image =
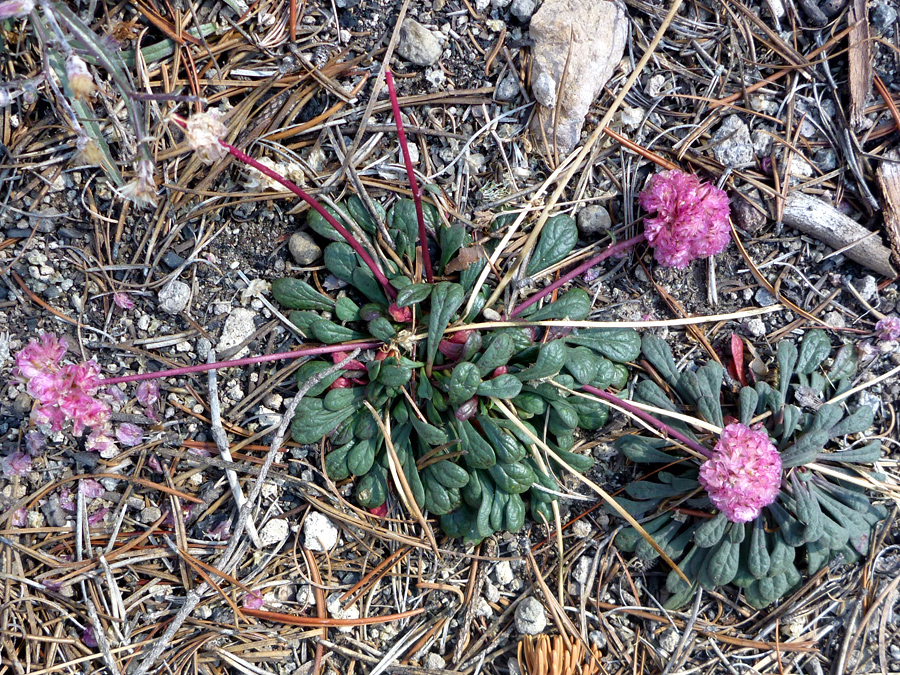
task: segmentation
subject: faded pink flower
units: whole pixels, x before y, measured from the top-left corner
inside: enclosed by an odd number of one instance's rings
[[[159,386],[157,382],[151,380],[147,381],[145,380],[140,383],[136,389],[136,397],[139,403],[146,407],[152,406],[154,404],[159,400]]]
[[[115,455],[117,450],[115,442],[112,437],[112,428],[108,425],[93,428],[91,433],[85,441],[85,446],[86,450],[96,452],[105,458],[110,458]]]
[[[875,327],[876,334],[879,339],[886,341],[895,341],[900,339],[900,318],[892,316],[887,316],[878,321]]]
[[[656,216],[645,218],[645,233],[647,240],[654,249],[656,260],[665,267],[685,268],[694,258],[711,256],[723,251],[730,237],[729,213],[729,198],[725,192],[710,184],[702,182],[695,176],[676,169],[659,173],[653,176],[649,186],[639,194],[639,204],[648,212],[656,212]]]
[[[220,112],[215,109],[211,109],[206,113],[196,113],[187,120],[185,131],[186,138],[190,147],[196,151],[198,158],[202,163],[210,165],[221,160],[228,155],[228,150],[218,141],[227,135],[228,129],[220,120]]]
[[[27,512],[24,507],[14,511],[12,517],[11,522],[14,527],[25,527],[27,523]]]
[[[31,470],[32,462],[30,455],[20,452],[15,452],[0,459],[0,473],[7,477],[20,476],[26,475]]]
[[[228,538],[231,530],[232,522],[232,518],[226,518],[217,525],[205,532],[205,536],[209,537],[211,540],[222,541]]]
[[[4,2],[0,2],[0,20],[23,17],[27,15],[34,10],[35,4],[33,0],[7,0]]]
[[[256,592],[252,592],[244,595],[242,606],[247,609],[258,610],[262,608],[264,604],[263,596]]]
[[[113,295],[113,300],[116,305],[120,308],[124,310],[129,310],[134,307],[134,303],[131,299],[127,293],[121,292],[115,292]]]
[[[713,505],[726,515],[729,520],[738,523],[749,522],[758,516],[762,508],[774,502],[779,491],[782,467],[780,455],[766,432],[760,425],[752,429],[736,422],[725,427],[711,457],[700,466],[699,482],[706,490]]]
[[[48,372],[55,372],[59,367],[59,363],[67,351],[67,342],[63,339],[58,339],[52,334],[44,333],[40,335],[40,342],[33,340],[16,355],[14,374],[24,381]]]
[[[91,526],[95,526],[102,522],[106,516],[109,512],[109,508],[103,507],[93,514],[88,517],[88,522]]]
[[[132,202],[138,207],[157,206],[156,184],[154,178],[154,166],[151,161],[142,159],[137,162],[134,178],[119,189],[119,193],[123,198]]]
[[[29,454],[33,456],[38,454],[45,444],[45,437],[39,432],[33,431],[27,433],[25,437],[25,443]]]
[[[116,431],[116,437],[119,441],[119,442],[128,447],[133,447],[140,444],[143,438],[143,432],[139,426],[129,423],[122,423]]]
[[[78,486],[79,492],[87,498],[91,499],[100,497],[105,494],[105,489],[96,479],[81,479]]]
[[[93,649],[98,647],[98,643],[94,634],[94,631],[92,627],[86,627],[82,634],[82,640],[86,647]]]
[[[62,488],[58,495],[61,508],[67,511],[75,511],[75,500],[74,496],[69,488]]]

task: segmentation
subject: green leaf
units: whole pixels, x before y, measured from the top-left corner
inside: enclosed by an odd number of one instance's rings
[[[729,522],[724,513],[720,513],[713,518],[705,521],[698,526],[694,533],[694,541],[697,546],[701,548],[711,548],[720,542],[725,533],[726,528]]]
[[[526,451],[522,444],[510,434],[500,428],[488,415],[478,414],[476,417],[487,437],[496,454],[497,460],[502,463],[511,464],[518,462],[525,457]]]
[[[451,406],[457,407],[474,396],[481,383],[480,373],[478,367],[468,361],[463,361],[455,366],[452,372],[449,387],[449,402]]]
[[[409,285],[398,293],[396,303],[399,307],[406,307],[420,303],[427,299],[431,293],[433,288],[433,284],[423,283]]]
[[[815,460],[829,438],[828,433],[824,431],[809,432],[799,437],[793,445],[781,452],[782,467],[786,469],[807,464]]]
[[[371,234],[377,233],[377,225],[362,201],[357,195],[352,195],[344,201],[344,207],[349,214],[359,225],[363,230]],[[385,219],[385,209],[377,202],[372,201],[371,203],[374,209],[383,222]]]
[[[851,434],[862,433],[871,427],[874,422],[875,412],[874,408],[864,405],[858,408],[853,414],[845,418],[833,426],[829,431],[829,436],[833,437]]]
[[[401,387],[411,380],[412,374],[412,368],[399,362],[397,357],[390,356],[384,359],[381,363],[381,368],[378,377],[378,382],[388,387]]]
[[[810,330],[803,338],[800,345],[799,356],[796,363],[795,372],[808,375],[812,373],[827,358],[831,351],[831,346],[830,341],[825,332],[820,330]]]
[[[747,543],[747,567],[751,575],[757,579],[762,578],[767,575],[770,565],[770,556],[768,551],[765,530],[765,523],[763,517],[757,517],[750,525],[751,529],[751,535]]]
[[[570,397],[568,401],[569,405],[574,409],[578,416],[578,423],[581,428],[588,430],[596,430],[601,428],[606,424],[609,414],[609,408],[601,402],[579,397]]]
[[[325,344],[336,344],[353,340],[363,339],[369,336],[365,333],[359,332],[325,319],[321,319],[310,324],[310,330],[314,338]]]
[[[593,384],[597,378],[598,372],[601,366],[601,361],[606,360],[598,356],[590,349],[586,347],[580,346],[568,350],[567,360],[565,367],[580,384]]]
[[[797,363],[798,354],[797,349],[790,341],[784,339],[779,342],[776,353],[776,356],[779,368],[779,389],[782,395],[782,402],[785,400],[787,389]]]
[[[367,439],[356,443],[347,455],[347,466],[351,474],[355,476],[362,476],[368,473],[374,464],[376,451],[375,442],[371,439]]]
[[[737,572],[740,554],[740,546],[726,539],[709,554],[707,561],[707,578],[712,582],[713,587],[727,584],[731,582]],[[703,577],[701,575],[701,584]]]
[[[492,372],[497,368],[507,364],[515,351],[515,343],[512,335],[508,333],[501,333],[493,336],[488,345],[482,353],[477,362],[478,367],[481,375],[485,376]]]
[[[442,445],[448,442],[448,438],[446,432],[435,426],[421,420],[415,414],[410,414],[409,418],[419,437],[423,442],[430,446],[435,446]]]
[[[442,460],[429,465],[420,472],[426,474],[447,488],[462,488],[469,482],[469,474],[460,466],[448,460]]]
[[[625,486],[625,491],[629,496],[639,500],[662,499],[683,494],[686,491],[680,486],[675,486],[662,483],[657,483],[646,480],[632,482]]]
[[[334,242],[345,242],[344,237],[334,229],[332,225],[316,210],[310,209],[307,216],[307,225],[317,233],[322,236]],[[336,210],[330,206],[324,206],[325,210],[338,222],[342,224],[345,228],[350,229],[338,214]]]
[[[340,321],[347,322],[359,320],[359,307],[349,298],[345,296],[338,298],[335,305],[335,314]]]
[[[356,253],[351,246],[342,240],[331,243],[325,248],[324,255],[324,263],[326,268],[337,278],[347,283],[352,283],[352,275],[354,270],[360,266]]]
[[[333,481],[339,481],[344,480],[350,476],[350,470],[347,463],[349,451],[354,447],[352,443],[347,444],[335,449],[326,455],[324,467],[327,476]]]
[[[619,437],[614,443],[615,448],[633,462],[640,463],[669,464],[677,460],[674,456],[664,453],[652,445],[652,442],[640,436],[630,434]]]
[[[355,493],[357,503],[364,508],[371,509],[382,505],[386,501],[388,493],[387,476],[386,470],[381,466],[376,464],[370,471],[357,481]]]
[[[495,484],[501,489],[511,494],[520,494],[525,492],[530,488],[534,481],[534,475],[530,468],[521,462],[509,463],[499,463],[498,463],[489,468],[488,471]]]
[[[594,459],[588,455],[579,454],[560,449],[555,450],[556,455],[572,469],[578,473],[582,474],[591,469],[594,464]],[[551,457],[551,462],[558,466],[563,467],[554,457]]]
[[[641,355],[641,339],[637,332],[629,328],[597,328],[593,329],[580,330],[578,334],[567,336],[564,340],[568,343],[589,347],[612,361],[623,363],[634,361]]]
[[[740,391],[739,400],[739,418],[741,423],[748,426],[755,415],[759,399],[758,393],[751,387],[742,387]]]
[[[521,391],[522,385],[520,381],[514,376],[510,374],[504,374],[480,383],[476,391],[477,395],[487,397],[494,397],[502,399],[511,399],[517,397]]]
[[[429,368],[433,363],[441,338],[453,315],[462,304],[465,298],[463,288],[458,284],[447,282],[440,282],[435,285],[431,295],[431,313],[429,322],[427,343],[426,362]]]
[[[310,361],[302,365],[297,371],[296,377],[298,386],[302,387],[313,377],[326,370],[332,367],[332,364],[322,361]],[[307,398],[318,396],[327,390],[330,385],[345,372],[341,370],[338,370],[327,376],[321,381],[310,388],[306,393]]]
[[[338,411],[329,411],[324,408],[323,400],[316,398],[304,398],[298,407],[291,426],[292,436],[295,442],[303,444],[317,443],[323,437],[335,429],[343,421],[355,412],[355,408],[348,408]]]
[[[425,496],[424,503],[427,510],[436,515],[445,515],[450,513],[461,506],[462,502],[459,489],[446,487],[439,482],[426,470],[421,473]]]
[[[496,454],[492,446],[472,427],[471,423],[467,421],[458,422],[457,427],[462,444],[461,448],[465,453],[464,460],[469,469],[488,469],[496,463]]]
[[[670,385],[674,386],[678,383],[680,375],[668,344],[662,339],[657,336],[650,333],[645,333],[641,340],[641,350],[644,355],[651,364]]]
[[[361,408],[365,389],[361,387],[347,388],[333,389],[327,392],[323,400],[324,408],[329,411],[340,411],[351,406],[355,409]]]
[[[352,279],[351,283],[365,296],[372,302],[383,306],[387,306],[388,302],[379,283],[375,278],[372,272],[366,267],[358,267],[352,271]]]
[[[442,275],[444,272],[444,268],[454,255],[466,243],[467,235],[464,227],[457,225],[449,227],[442,225],[438,229],[439,242],[441,251],[438,269]]]
[[[569,291],[562,295],[554,302],[547,303],[528,317],[528,321],[567,320],[578,321],[586,319],[590,313],[591,307],[591,298],[584,290],[576,288]]]
[[[833,461],[851,463],[862,463],[871,464],[880,460],[882,453],[882,446],[880,441],[874,441],[859,448],[830,453],[821,453],[817,456],[817,460],[822,461]]]
[[[519,410],[531,415],[541,415],[546,411],[547,401],[541,396],[531,391],[525,390],[521,394],[514,398],[513,403]]]
[[[542,344],[535,362],[532,366],[514,375],[521,381],[543,379],[558,374],[567,361],[567,347],[560,339]]]
[[[392,339],[396,337],[397,333],[393,325],[387,318],[380,316],[368,321],[368,332],[374,337],[387,344],[391,342]]]
[[[525,272],[530,277],[564,259],[574,248],[577,242],[578,232],[575,220],[566,214],[560,214],[547,220],[541,233]]]
[[[302,310],[331,310],[335,304],[332,299],[320,293],[307,283],[298,279],[288,278],[276,279],[272,284],[272,293],[275,300],[281,305],[289,309]]]

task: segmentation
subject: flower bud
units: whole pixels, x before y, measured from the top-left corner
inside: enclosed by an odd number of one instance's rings
[[[70,90],[75,98],[85,100],[89,99],[95,89],[94,81],[85,61],[75,55],[71,55],[66,62],[66,76],[68,80]]]

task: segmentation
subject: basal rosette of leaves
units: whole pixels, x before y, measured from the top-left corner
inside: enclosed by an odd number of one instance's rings
[[[550,379],[570,389],[584,385],[623,388],[629,374],[625,364],[640,355],[640,337],[631,329],[564,331],[546,336],[529,322],[556,319],[583,320],[590,314],[590,298],[585,291],[573,288],[531,313],[521,327],[469,331],[466,326],[482,309],[489,286],[478,289],[478,300],[467,318],[459,315],[486,262],[483,257],[461,271],[458,282],[414,283],[391,261],[381,260],[396,297],[392,302],[359,256],[318,213],[308,216],[309,228],[333,242],[324,249],[324,263],[330,274],[348,286],[333,299],[298,279],[281,279],[273,283],[273,296],[290,310],[289,318],[309,339],[329,344],[378,341],[383,344],[316,384],[301,402],[291,427],[295,442],[310,444],[326,440],[325,472],[335,482],[355,477],[355,500],[365,508],[376,509],[401,488],[392,484],[389,448],[367,402],[382,416],[389,410],[390,442],[418,507],[440,517],[444,532],[476,544],[498,530],[517,531],[523,526],[527,509],[538,523],[553,520],[552,503],[559,497],[558,466],[534,456],[533,439],[499,411],[498,400],[515,413],[523,427],[546,442],[569,466],[583,473],[592,466],[592,458],[572,451],[578,429],[595,430],[605,425],[609,411],[603,403],[569,396],[550,383]],[[536,246],[527,271],[532,275],[564,259],[576,245],[577,229],[570,216],[557,216],[548,222]],[[417,223],[413,201],[400,200],[382,217],[394,242],[396,255],[411,268],[417,242]],[[444,225],[433,208],[425,204],[425,217],[437,236],[436,273],[443,276],[448,263],[473,242],[463,228]],[[375,234],[377,226],[354,195],[331,212],[361,238]],[[304,363],[297,374],[299,384],[332,365],[332,361],[317,360]]]
[[[799,585],[803,574],[812,574],[837,557],[850,564],[869,552],[874,527],[887,516],[886,508],[872,502],[854,479],[881,456],[880,441],[851,443],[852,436],[865,432],[875,421],[871,406],[850,407],[823,402],[848,390],[858,364],[854,345],[845,345],[838,350],[826,369],[822,366],[833,350],[824,331],[809,331],[798,346],[787,340],[780,341],[777,350],[778,377],[774,387],[763,381],[741,388],[728,409],[738,420],[725,419],[721,403],[723,370],[716,362],[679,373],[666,342],[649,334],[642,339],[642,354],[669,385],[672,399],[651,379],[642,380],[635,388],[635,401],[677,413],[682,403],[697,411],[706,422],[721,428],[734,421],[747,426],[760,423],[777,449],[782,465],[780,487],[773,503],[764,506],[750,522],[733,522],[714,507],[699,480],[699,469],[706,457],[687,454],[670,441],[629,434],[618,438],[615,446],[629,459],[648,468],[648,476],[624,487],[629,499],[617,499],[635,517],[658,514],[642,525],[688,577],[688,584],[673,571],[666,578],[667,608],[678,608],[690,601],[698,587],[712,589],[730,584],[741,588],[745,599],[757,609],[771,604]],[[618,534],[616,545],[648,562],[659,556],[632,527]],[[667,425],[696,442],[698,438],[685,422],[658,414]],[[707,442],[710,450],[717,440]]]

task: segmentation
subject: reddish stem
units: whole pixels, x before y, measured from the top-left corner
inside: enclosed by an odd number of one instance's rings
[[[289,359],[351,350],[355,348],[370,349],[381,347],[384,343],[373,341],[368,342],[352,342],[335,345],[300,349],[288,352],[282,352],[233,360],[189,366],[149,373],[145,373],[102,379],[100,385],[105,386],[138,381],[180,376],[188,374],[230,367],[238,367],[279,360]]]
[[[422,258],[428,283],[434,282],[427,242],[427,235],[421,197],[421,191],[415,176],[407,141],[401,118],[399,104],[394,84],[392,73],[389,69],[385,69],[385,78],[390,98],[399,141],[415,206],[419,232],[419,238],[422,251]]]
[[[643,233],[609,247],[594,257],[572,270],[555,282],[539,291],[517,306],[509,316],[514,317],[526,309],[590,268],[604,260],[608,257],[633,246],[646,239]]]
[[[709,459],[712,455],[711,451],[669,426],[655,417],[624,400],[590,385],[582,385],[582,390],[622,408],[655,427],[664,434],[677,440]]]
[[[230,154],[243,163],[254,168],[285,187],[303,200],[322,216],[347,242],[362,259],[382,286],[390,299],[395,299],[397,293],[370,255],[353,235],[330,214],[320,203],[294,183],[270,168],[260,163],[242,151],[219,139],[219,142]],[[184,129],[186,125],[185,120],[175,117],[175,122]]]

